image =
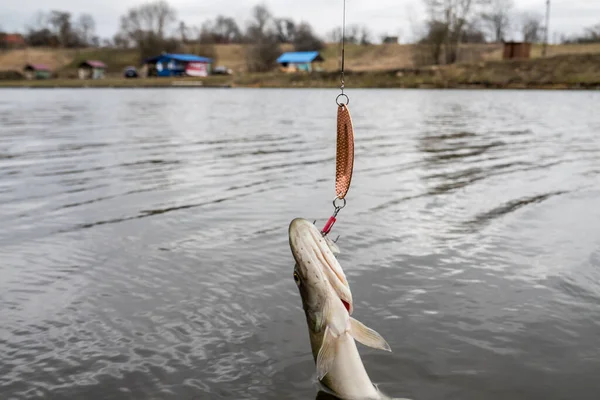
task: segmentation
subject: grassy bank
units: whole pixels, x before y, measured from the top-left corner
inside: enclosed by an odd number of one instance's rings
[[[35,80],[0,80],[0,88],[156,88],[179,87],[226,87],[231,86],[231,80],[227,77],[211,77],[202,79],[194,78],[146,78],[136,79],[110,78],[99,80],[59,79]]]
[[[108,64],[108,75],[121,75],[123,68],[130,65],[139,66],[141,61],[138,51],[134,49],[97,48],[77,49],[27,48],[18,50],[0,51],[0,71],[14,70],[19,72],[28,63],[46,64],[60,77],[67,77],[76,73],[76,68],[80,61],[88,59],[98,59]],[[385,71],[403,68],[413,68],[423,65],[428,52],[427,48],[417,45],[386,44],[382,45],[367,45],[363,46],[348,44],[346,50],[346,67],[354,71]],[[231,44],[229,45],[216,45],[214,48],[215,64],[229,67],[238,74],[246,72],[246,45]],[[469,63],[499,61],[502,55],[502,44],[465,44],[460,47],[460,62]],[[600,54],[600,44],[572,44],[570,45],[552,45],[548,47],[548,56],[572,54]],[[336,71],[339,66],[339,44],[327,44],[321,52],[325,60],[323,66],[326,71]],[[542,45],[533,45],[530,56],[534,59],[541,57]],[[290,45],[282,45],[281,51],[291,50]],[[198,49],[191,46],[186,50],[195,53]]]
[[[600,54],[573,54],[519,61],[485,61],[474,63],[465,63],[439,67],[405,68],[377,71],[349,71],[346,75],[346,83],[348,87],[359,88],[494,88],[575,89],[600,88]],[[205,78],[157,78],[135,79],[111,78],[100,80],[57,79],[28,81],[24,80],[0,80],[0,87],[194,87],[225,87],[314,88],[333,88],[339,86],[339,75],[335,72],[323,72],[308,74],[289,74],[277,72],[258,74],[241,73],[231,76],[213,76]]]

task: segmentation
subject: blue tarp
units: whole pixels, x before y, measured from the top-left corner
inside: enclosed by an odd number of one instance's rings
[[[145,63],[155,63],[156,67],[157,75],[162,77],[169,76],[181,76],[185,74],[186,67],[187,63],[205,63],[210,65],[212,63],[212,59],[191,54],[173,54],[165,53],[158,56],[151,58],[145,60]]]
[[[167,53],[154,57],[145,60],[146,63],[166,60],[173,60],[183,62],[200,62],[211,63],[213,59],[209,58],[195,55],[191,54],[172,54]]]
[[[321,61],[323,60],[320,55],[318,51],[314,51],[310,52],[288,52],[284,53],[277,59],[277,63],[281,64],[285,63],[300,64],[310,63],[314,61]]]

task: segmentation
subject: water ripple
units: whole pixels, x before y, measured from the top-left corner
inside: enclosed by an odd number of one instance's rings
[[[98,90],[90,91],[54,90],[0,90],[0,285],[0,386],[6,399],[67,398],[104,399],[298,399],[315,398],[314,366],[301,302],[291,275],[293,264],[287,240],[287,225],[298,215],[324,223],[330,212],[335,166],[335,114],[329,90],[263,90],[257,98],[257,90]],[[356,167],[348,205],[336,224],[341,263],[349,279],[355,301],[355,317],[384,335],[394,352],[389,355],[359,347],[368,372],[383,392],[393,397],[472,400],[529,399],[596,399],[600,389],[597,377],[600,350],[600,232],[597,182],[600,169],[598,94],[571,92],[354,90],[352,112],[356,130]]]

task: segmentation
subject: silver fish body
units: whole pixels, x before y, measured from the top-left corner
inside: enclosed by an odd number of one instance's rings
[[[331,244],[312,223],[304,219],[296,218],[289,225],[289,239],[291,250],[295,260],[294,277],[300,293],[306,317],[313,356],[316,364],[318,380],[339,397],[350,400],[381,399],[381,395],[369,378],[357,349],[355,340],[374,348],[391,351],[389,345],[378,333],[351,317],[353,310],[352,295],[344,272],[333,253]]]

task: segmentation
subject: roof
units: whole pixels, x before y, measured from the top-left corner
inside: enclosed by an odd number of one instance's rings
[[[3,43],[8,44],[24,45],[27,43],[26,42],[23,36],[19,34],[7,34],[3,36],[0,35],[0,39]]]
[[[204,57],[191,54],[173,54],[165,53],[145,60],[146,64],[148,62],[158,61],[160,59],[172,59],[177,61],[186,62],[201,62],[208,63],[213,62],[211,58]]]
[[[27,68],[32,69],[38,71],[50,71],[50,67],[44,64],[28,64],[24,67],[27,69]]]
[[[107,68],[106,64],[101,61],[97,60],[86,60],[80,63],[80,66],[85,65],[87,65],[86,64],[94,68],[103,68],[103,69]]]
[[[318,51],[312,51],[310,52],[287,52],[282,54],[277,60],[278,63],[307,63],[315,61],[323,61],[323,59],[320,55]]]

